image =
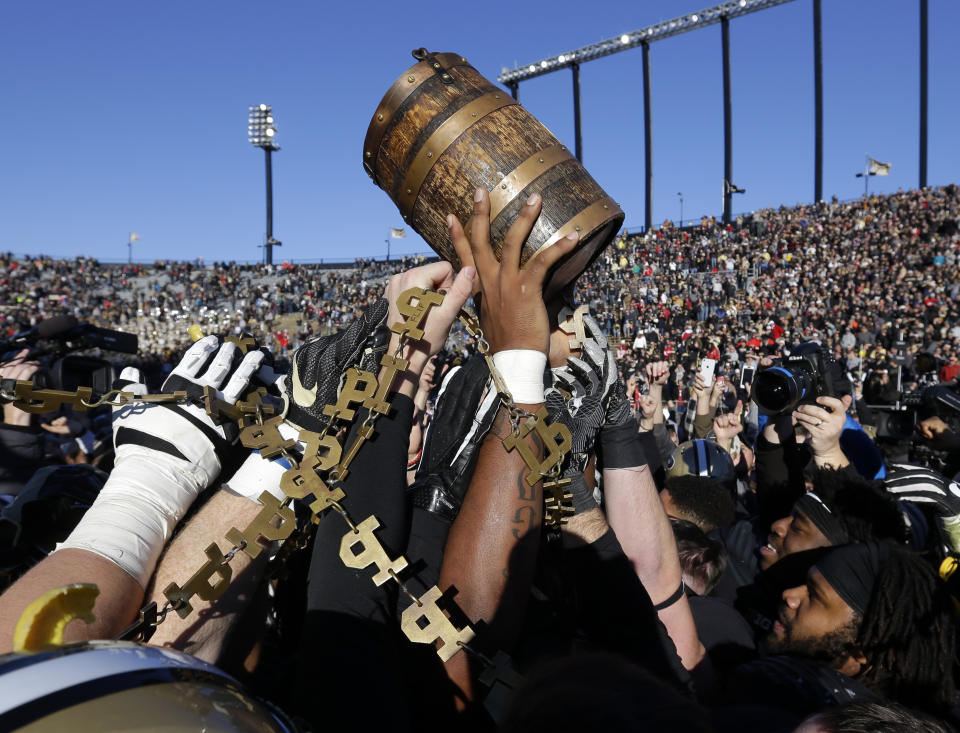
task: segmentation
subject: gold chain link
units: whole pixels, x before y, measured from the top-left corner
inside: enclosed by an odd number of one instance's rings
[[[378,578],[393,580],[412,603],[402,614],[401,627],[409,639],[417,643],[443,642],[436,652],[445,661],[462,649],[474,655],[488,668],[495,663],[468,644],[475,634],[469,626],[458,630],[436,603],[443,596],[435,585],[418,598],[401,579],[398,571],[408,565],[404,557],[391,560],[372,532],[380,525],[372,515],[357,525],[343,506],[342,481],[348,473],[347,466],[364,442],[371,437],[381,411],[368,408],[378,402],[373,395],[387,393],[397,373],[395,368],[390,374],[390,385],[385,390],[374,375],[357,370],[347,402],[342,392],[337,402],[323,409],[327,420],[319,432],[300,430],[300,441],[323,440],[336,422],[347,429],[356,415],[352,404],[367,406],[368,412],[357,432],[355,442],[340,461],[326,472],[326,483],[320,475],[316,477],[329,493],[339,492],[340,500],[329,497],[312,504],[310,523],[315,525],[326,508],[334,509],[350,528],[341,545],[341,558],[352,567],[376,566],[378,570],[373,579],[379,585]],[[174,610],[184,617],[193,611],[183,591],[199,589],[202,600],[214,600],[225,592],[230,579],[229,564],[239,551],[252,551],[245,539],[233,545],[228,553],[221,555],[215,543],[207,548],[208,560],[177,593],[163,592],[169,599],[151,627],[162,623],[168,612]],[[442,302],[442,294],[414,288],[401,294],[397,306],[406,319],[391,326],[392,331],[399,334],[399,342],[392,358],[384,357],[380,364],[385,368],[395,367],[409,341],[418,333],[430,308]],[[506,398],[515,430],[515,437],[519,437],[521,421],[526,421],[528,432],[536,427],[541,415],[533,415],[516,407],[488,355],[489,347],[475,314],[464,307],[457,316],[478,345],[478,351],[488,359],[498,392]],[[263,517],[268,510],[292,512],[288,506],[292,499],[305,497],[288,495],[282,502],[277,502],[268,491],[259,497],[266,509],[244,532],[232,531],[244,537],[254,529],[263,529]],[[239,404],[233,411],[240,415],[253,414],[259,430],[268,427],[258,394]],[[285,447],[277,451],[294,466],[284,473],[284,478],[299,478],[301,463]],[[305,532],[297,528],[280,539],[282,549],[292,541],[300,545]],[[137,400],[148,401],[147,397],[165,397],[162,401],[177,402],[186,401],[187,395],[178,396],[146,396]],[[363,536],[362,552],[355,554],[350,537]],[[559,462],[546,468],[538,463],[538,472],[551,471],[555,478],[559,476]],[[218,571],[222,581],[211,587],[208,581]],[[309,466],[308,457],[304,455],[303,464]],[[108,394],[98,404],[107,403]],[[565,425],[550,426],[566,430]],[[289,483],[282,479],[281,488]],[[245,428],[241,416],[240,427]]]

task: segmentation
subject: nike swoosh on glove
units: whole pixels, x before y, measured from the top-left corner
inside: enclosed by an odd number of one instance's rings
[[[335,400],[339,390],[341,376],[347,367],[359,363],[360,369],[378,373],[380,360],[389,344],[390,333],[385,323],[389,307],[386,299],[380,298],[371,304],[345,329],[334,334],[315,338],[298,348],[293,355],[291,373],[286,376],[284,387],[285,415],[287,421],[298,429],[319,431],[326,425],[327,419],[322,412],[324,407]]]

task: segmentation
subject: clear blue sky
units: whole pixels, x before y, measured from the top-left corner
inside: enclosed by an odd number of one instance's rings
[[[274,156],[275,236],[284,242],[279,260],[383,255],[387,228],[403,223],[388,196],[371,184],[361,167],[361,143],[373,110],[390,83],[412,62],[408,52],[417,46],[461,52],[490,80],[505,66],[527,63],[710,5],[702,0],[504,2],[261,2],[206,0],[151,2],[39,0],[5,4],[0,31],[0,83],[4,106],[0,159],[0,250],[125,259],[128,231],[140,233],[135,258],[260,259],[264,232],[263,155],[246,141],[247,105],[264,102],[274,105],[282,151]],[[867,153],[894,166],[890,178],[872,178],[871,187],[884,192],[918,185],[918,2],[908,0],[824,0],[825,195],[852,198],[862,193],[862,179],[854,178]],[[809,201],[813,194],[812,0],[793,2],[731,22],[735,182],[748,192],[734,198],[736,211]],[[720,30],[718,25],[656,43],[652,50],[655,221],[679,216],[678,191],[684,192],[684,217],[719,213],[722,166]],[[584,161],[591,174],[625,207],[628,227],[643,225],[641,54],[638,49],[589,63],[582,68]],[[960,24],[960,2],[930,0],[930,112],[928,181],[934,185],[960,181],[960,61],[955,34]],[[520,101],[572,148],[571,72],[565,70],[521,84]],[[393,240],[393,253],[425,251],[426,244],[413,232],[406,240]]]

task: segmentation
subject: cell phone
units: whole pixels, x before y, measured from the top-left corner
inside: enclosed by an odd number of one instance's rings
[[[713,385],[713,382],[716,365],[716,360],[709,358],[705,358],[701,360],[699,367],[699,373],[703,380],[705,386],[709,387]]]
[[[739,387],[744,388],[747,383],[751,383],[752,384],[754,377],[756,371],[754,367],[750,366],[751,367],[745,367],[741,372]]]

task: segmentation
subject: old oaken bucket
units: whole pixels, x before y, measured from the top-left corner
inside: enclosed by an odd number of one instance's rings
[[[449,239],[445,218],[451,213],[469,228],[474,190],[482,185],[489,191],[491,206],[491,240],[499,259],[499,244],[528,196],[536,191],[543,197],[542,212],[522,252],[523,264],[573,231],[581,233],[578,247],[554,267],[544,291],[548,299],[577,277],[610,242],[624,220],[624,213],[554,135],[508,93],[488,81],[457,53],[431,53],[419,48],[412,53],[418,62],[395,80],[376,109],[364,140],[363,166],[374,182],[392,198],[405,220],[443,258],[459,268],[459,260]]]

